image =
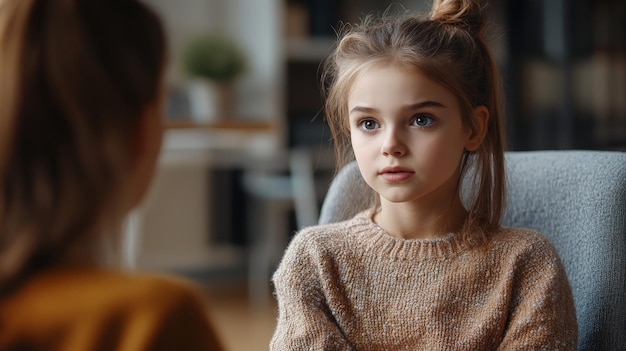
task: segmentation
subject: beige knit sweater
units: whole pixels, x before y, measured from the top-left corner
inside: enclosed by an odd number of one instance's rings
[[[401,240],[387,234],[371,220],[369,210],[346,222],[304,229],[294,238],[273,278],[279,310],[278,323],[270,345],[271,350],[516,350],[575,350],[577,342],[577,325],[571,290],[562,265],[554,249],[544,236],[526,229],[505,229],[489,234],[450,235],[446,238],[434,240]]]

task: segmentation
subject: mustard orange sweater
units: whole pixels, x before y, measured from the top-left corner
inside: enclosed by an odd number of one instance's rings
[[[401,240],[388,235],[370,219],[369,210],[346,222],[303,229],[292,241],[273,279],[279,308],[278,323],[270,345],[271,350],[516,350],[575,350],[577,343],[577,325],[571,289],[559,258],[545,237],[533,231],[520,229],[505,229],[486,235],[479,233],[459,234],[436,240]]]
[[[181,280],[91,268],[67,268],[47,271],[36,275],[12,294],[0,300],[0,350],[59,351],[100,351],[191,350],[222,350],[207,319],[207,307],[201,295],[194,287]]]

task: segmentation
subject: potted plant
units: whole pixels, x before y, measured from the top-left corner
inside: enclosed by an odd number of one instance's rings
[[[190,41],[183,53],[182,62],[185,73],[194,78],[190,84],[190,107],[193,119],[218,119],[232,117],[235,103],[233,81],[242,74],[245,68],[245,59],[243,53],[232,39],[219,35],[205,35]]]

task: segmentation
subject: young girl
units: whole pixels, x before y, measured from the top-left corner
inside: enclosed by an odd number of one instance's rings
[[[161,23],[155,15],[136,0],[2,0],[0,4],[0,350],[221,350],[211,329],[202,295],[191,285],[176,279],[128,273],[104,266],[101,248],[120,240],[115,235],[123,218],[143,198],[153,175],[162,136],[161,114],[165,44]]]
[[[435,1],[429,19],[410,15],[376,21],[369,20],[344,32],[325,69],[326,111],[340,157],[352,151],[364,180],[378,194],[374,207],[345,222],[303,229],[293,240],[273,278],[279,309],[278,323],[271,344],[271,350],[575,350],[577,343],[577,324],[569,283],[557,254],[544,236],[526,229],[501,228],[500,223],[504,197],[503,137],[496,66],[483,39],[483,7],[471,0]],[[460,199],[460,185],[469,184],[475,195],[465,207]],[[465,174],[471,172],[475,175],[464,182]]]

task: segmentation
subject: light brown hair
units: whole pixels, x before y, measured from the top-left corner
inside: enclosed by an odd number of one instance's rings
[[[473,176],[469,181],[477,189],[468,206],[469,216],[465,228],[488,230],[499,227],[505,199],[504,142],[502,121],[500,80],[496,64],[484,40],[485,26],[483,7],[475,0],[435,0],[429,17],[406,13],[399,15],[385,15],[378,19],[367,17],[360,25],[343,27],[336,49],[325,62],[322,80],[326,115],[333,137],[338,169],[353,158],[348,120],[348,96],[354,81],[363,70],[377,64],[392,64],[419,70],[452,92],[458,98],[464,125],[475,128],[472,116],[473,110],[479,106],[485,106],[489,113],[488,129],[484,140],[476,151],[466,153],[461,166],[460,186],[468,170],[472,169]]]
[[[78,247],[87,250],[98,245],[105,227],[118,225],[123,213],[118,213],[122,195],[120,190],[132,164],[136,161],[132,151],[143,111],[159,98],[165,55],[165,39],[160,19],[137,0],[3,0],[0,7],[0,294],[32,273],[62,261],[67,254]]]

